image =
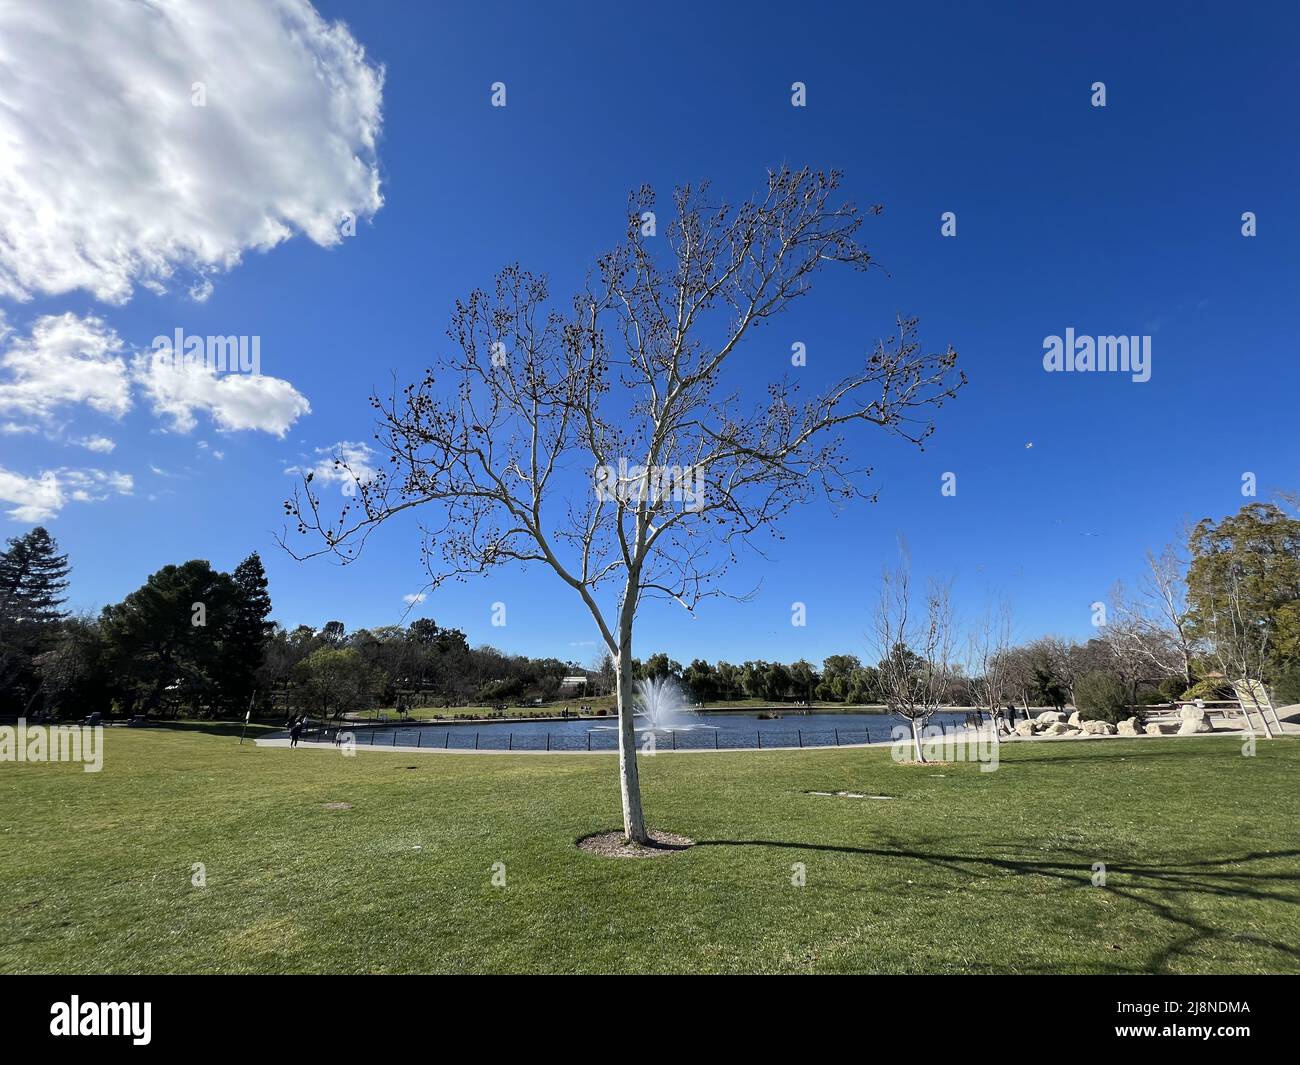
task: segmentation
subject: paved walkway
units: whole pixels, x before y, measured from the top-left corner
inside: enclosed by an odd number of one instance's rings
[[[1282,731],[1289,735],[1300,735],[1300,704],[1294,704],[1277,708],[1278,715],[1282,723]]]

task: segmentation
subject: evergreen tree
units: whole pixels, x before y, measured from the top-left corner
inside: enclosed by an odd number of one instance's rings
[[[1191,562],[1187,574],[1190,631],[1193,636],[1214,643],[1231,627],[1224,619],[1235,616],[1237,625],[1244,631],[1258,634],[1271,680],[1300,662],[1300,519],[1289,516],[1274,504],[1255,502],[1216,522],[1206,518],[1197,524],[1190,535]]]
[[[0,621],[4,624],[30,624],[45,625],[58,622],[67,615],[62,609],[69,570],[67,556],[59,553],[57,544],[44,527],[36,527],[25,535],[10,539],[8,549],[0,553]]]
[[[218,707],[224,648],[239,597],[230,575],[213,570],[208,562],[194,559],[179,566],[169,565],[150,576],[144,586],[128,595],[122,603],[104,608],[101,626],[120,704],[126,712],[156,713],[165,709],[207,713]]]
[[[37,527],[26,534],[9,540],[7,549],[0,553],[0,714],[25,714],[36,710],[41,682],[35,659],[50,649],[59,634],[66,613],[62,608],[69,569],[67,556],[59,553],[57,544],[44,527]]]
[[[93,619],[72,617],[64,621],[49,650],[37,657],[34,664],[39,674],[42,710],[60,717],[83,718],[93,712],[109,713],[109,699],[113,684],[107,668],[104,645],[98,625]]]
[[[235,714],[246,709],[256,687],[256,677],[263,664],[268,640],[274,626],[269,620],[272,605],[268,590],[268,581],[258,552],[253,552],[237,566],[232,576],[234,588],[231,616],[222,627],[222,645],[220,670],[218,678],[224,709]]]

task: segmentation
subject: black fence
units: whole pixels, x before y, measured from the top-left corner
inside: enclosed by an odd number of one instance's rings
[[[477,730],[470,726],[439,728],[426,726],[354,729],[333,726],[312,730],[303,737],[326,742],[381,748],[514,751],[616,751],[619,742],[616,727],[578,732]],[[713,728],[696,728],[654,732],[654,750],[719,750],[779,748],[818,748],[892,741],[892,725],[882,724],[873,728],[789,729],[736,730]],[[645,751],[650,733],[638,733],[637,746]]]

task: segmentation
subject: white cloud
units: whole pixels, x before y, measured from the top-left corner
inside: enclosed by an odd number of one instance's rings
[[[322,247],[340,243],[343,218],[372,216],[381,206],[376,146],[380,127],[383,69],[371,63],[344,24],[325,22],[307,0],[59,0],[53,3],[0,3],[0,296],[19,299],[86,288],[102,301],[125,302],[137,284],[160,292],[176,274],[194,299],[204,300],[212,287],[207,275],[231,268],[250,250],[267,250],[301,232]],[[202,83],[206,106],[194,106],[195,83]]]
[[[133,481],[130,475],[114,471],[108,472],[96,469],[60,469],[43,472],[35,477],[28,477],[0,467],[0,502],[16,504],[6,512],[14,520],[26,522],[44,521],[57,516],[64,506],[71,502],[98,502],[114,494],[129,495],[133,489]]]
[[[343,495],[350,496],[355,495],[355,480],[366,481],[373,479],[378,471],[371,465],[375,452],[364,442],[341,441],[332,446],[315,449],[314,454],[320,456],[312,465],[305,467],[294,466],[285,469],[285,473],[291,475],[311,474],[313,482],[326,484],[337,483]],[[335,458],[342,461],[348,468],[336,465]]]
[[[260,430],[282,437],[298,418],[310,412],[310,403],[286,380],[259,374],[221,373],[198,362],[168,361],[141,354],[133,362],[134,375],[149,398],[154,413],[171,419],[173,429],[182,433],[192,431],[196,424],[195,411],[207,411],[219,428],[229,430]]]
[[[102,319],[65,313],[37,318],[28,336],[16,337],[8,329],[0,334],[0,343],[8,337],[8,346],[0,355],[0,370],[6,377],[0,380],[0,412],[47,421],[60,406],[82,403],[102,413],[119,418],[131,407],[128,373],[121,339]]]
[[[428,596],[425,592],[408,594],[403,596],[403,602],[409,605],[412,605],[424,602]]]
[[[96,453],[110,453],[116,448],[116,443],[110,438],[102,436],[90,436],[75,441],[78,445]]]
[[[102,319],[68,314],[38,317],[27,337],[15,335],[0,318],[0,344],[8,344],[0,352],[0,414],[16,415],[45,423],[63,406],[81,404],[118,419],[132,407],[132,384],[142,388],[155,414],[169,418],[173,431],[188,432],[196,428],[195,412],[208,412],[220,430],[258,430],[282,436],[298,418],[310,412],[309,402],[288,381],[260,374],[222,373],[200,361],[156,359],[149,354],[136,354],[128,368],[123,341]],[[71,440],[94,451],[112,450],[112,442],[102,436]],[[0,431],[10,435],[31,428],[20,422],[7,422]]]

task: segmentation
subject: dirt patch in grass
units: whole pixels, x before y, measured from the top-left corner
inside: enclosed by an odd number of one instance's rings
[[[874,795],[843,790],[837,791],[814,791],[807,791],[806,794],[824,797],[837,797],[855,799],[890,800],[894,797],[883,795]]]
[[[353,804],[345,802],[331,802],[322,804],[322,808],[328,810],[349,810],[353,808]]]
[[[680,852],[694,846],[694,841],[682,835],[655,830],[650,830],[652,844],[644,845],[629,842],[621,830],[591,835],[577,840],[577,846],[588,853],[607,858],[649,858]]]

